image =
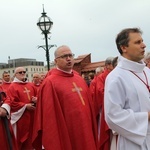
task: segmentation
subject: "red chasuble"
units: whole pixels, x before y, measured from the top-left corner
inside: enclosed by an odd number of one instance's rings
[[[11,82],[3,82],[3,84],[1,85],[4,90],[4,91],[6,94],[9,87],[11,84]]]
[[[34,147],[40,150],[42,144],[46,150],[97,150],[97,133],[95,116],[93,109],[93,103],[92,103],[88,87],[82,77],[80,77],[77,73],[73,72],[72,74],[65,73],[54,68],[49,74],[45,80],[44,80],[39,92],[36,112],[36,116],[34,121],[33,142]]]
[[[36,84],[31,82],[36,89],[38,94],[38,92],[41,84],[40,82],[40,84]]]
[[[31,84],[33,83],[25,82],[27,83],[12,82],[7,92],[9,97],[10,97],[12,101],[11,110],[12,113],[19,111],[22,107],[31,102],[32,96],[36,97],[37,93],[36,88]],[[30,111],[26,109],[25,110],[22,115],[20,119],[16,122],[17,128],[17,141],[19,148],[22,146],[25,148],[25,146],[28,147],[32,147],[31,140],[33,124],[34,113],[33,109],[32,111]],[[16,117],[15,115],[14,117]],[[13,120],[13,117],[12,118]]]
[[[10,148],[8,142],[8,136],[6,130],[6,128],[4,124],[4,119],[3,121],[2,117],[0,117],[0,149],[6,150],[10,150]],[[10,122],[10,120],[8,120],[9,128],[11,136],[11,141],[13,149],[14,150],[18,150],[16,143],[16,142],[13,132]],[[10,100],[7,96],[6,98],[3,98],[3,102],[4,100],[3,104],[7,104],[10,105],[11,103],[10,104]],[[3,91],[2,87],[0,87],[0,92]]]
[[[106,122],[105,123],[104,107],[104,90],[105,82],[106,78],[110,71],[106,70],[104,70],[104,72],[97,77],[96,90],[97,91],[96,100],[98,105],[96,106],[98,106],[96,110],[100,111],[101,109],[100,125],[100,133],[99,146],[99,150],[110,150],[110,130]],[[98,113],[100,112],[96,112],[97,116],[99,115]]]

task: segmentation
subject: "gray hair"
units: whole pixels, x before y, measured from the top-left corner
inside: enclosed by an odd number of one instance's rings
[[[108,57],[105,61],[105,65],[109,65],[112,64],[114,57]]]
[[[60,46],[56,49],[54,53],[54,57],[57,58],[58,56],[58,51],[63,48],[65,47],[69,49],[70,49],[67,45],[63,45],[61,46]]]
[[[102,71],[102,67],[97,67],[95,70],[95,72],[96,74]]]

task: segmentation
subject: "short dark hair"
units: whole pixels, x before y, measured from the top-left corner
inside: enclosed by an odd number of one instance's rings
[[[8,71],[4,71],[2,75],[4,76],[4,74],[9,74],[9,72]]]
[[[129,33],[138,33],[142,34],[142,31],[138,28],[125,28],[127,29],[123,29],[120,33],[119,32],[116,38],[116,42],[117,48],[120,54],[122,55],[123,52],[122,51],[121,46],[128,46],[129,40],[130,40],[129,37]]]

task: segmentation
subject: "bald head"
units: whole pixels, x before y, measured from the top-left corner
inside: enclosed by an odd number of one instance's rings
[[[97,67],[95,71],[96,75],[97,75],[103,72],[103,68],[101,67]]]
[[[17,67],[15,70],[14,74],[15,72],[15,74],[21,71],[25,71],[25,68],[23,67]]]
[[[60,46],[55,50],[54,55],[55,58],[59,57],[59,53],[62,51],[66,50],[70,50],[71,51],[69,47],[65,45],[61,45],[63,46]]]
[[[61,46],[56,49],[54,54],[55,58],[55,63],[58,68],[62,70],[67,72],[71,72],[74,64],[74,55],[69,47],[65,45],[63,45]]]
[[[34,73],[33,76],[33,83],[38,84],[41,82],[41,77],[39,73]]]

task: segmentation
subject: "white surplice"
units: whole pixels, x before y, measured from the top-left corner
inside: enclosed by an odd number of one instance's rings
[[[146,83],[150,84],[150,72],[149,68],[145,67],[145,65],[143,61],[139,62],[139,63],[128,60],[121,56],[119,58],[117,67],[107,76],[105,84],[104,102],[105,110],[105,117],[106,121],[110,128],[118,133],[118,150],[150,150],[150,121],[148,121],[148,112],[150,112],[150,93],[148,89],[144,83],[136,76],[138,76]],[[132,70],[135,74],[131,73]],[[145,77],[144,73],[145,71],[146,75]],[[146,80],[146,76],[148,80],[147,82]]]

